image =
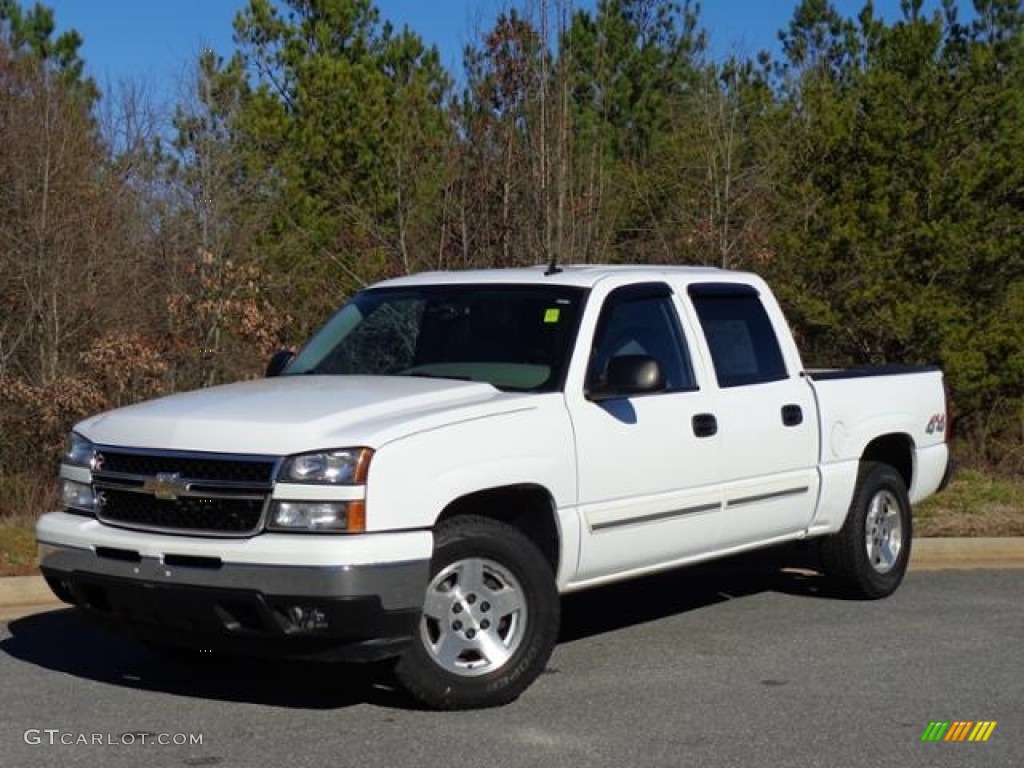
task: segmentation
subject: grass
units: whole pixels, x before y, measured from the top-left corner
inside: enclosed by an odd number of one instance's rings
[[[9,521],[3,518],[0,522],[0,576],[25,575],[37,572],[36,546],[33,528],[27,521]]]
[[[0,576],[26,575],[38,572],[34,531],[35,523],[40,512],[59,508],[60,503],[57,491],[57,482],[54,476],[21,474],[0,475]]]
[[[944,492],[928,499],[915,508],[915,537],[995,537],[1024,536],[1024,479],[997,476],[973,469],[963,469],[956,474],[952,483]],[[19,510],[34,509],[41,510],[57,508],[52,480],[42,484],[9,476],[0,480],[0,503],[6,502],[6,509],[0,508],[0,576],[25,575],[37,572],[36,546],[34,536],[35,514]]]
[[[923,537],[991,537],[1024,536],[1024,479],[996,476],[974,469],[963,469],[956,473],[950,485],[945,491],[926,500],[915,507],[915,535]]]

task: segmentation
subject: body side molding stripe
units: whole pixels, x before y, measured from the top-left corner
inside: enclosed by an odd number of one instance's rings
[[[590,527],[593,532],[612,528],[653,522],[721,509],[721,504],[713,503],[646,515],[639,517],[633,517],[592,524]]]
[[[726,507],[734,507],[774,499],[805,494],[811,489],[808,485],[803,487],[795,488],[769,493],[727,500]]]

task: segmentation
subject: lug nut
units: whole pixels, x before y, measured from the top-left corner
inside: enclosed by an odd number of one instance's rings
[[[475,603],[476,602],[476,598],[475,594],[471,594],[467,596],[466,601],[471,605]]]
[[[462,612],[463,611],[463,607],[461,603],[456,603],[453,607],[453,612],[457,614]]]
[[[489,603],[490,602],[485,601],[481,603],[480,607],[481,611],[485,612],[489,611],[491,607]]]
[[[486,619],[481,622],[480,626],[482,630],[487,630],[490,626],[490,622]]]
[[[458,631],[462,629],[463,625],[461,621],[455,621],[452,625],[453,630]]]
[[[476,631],[473,629],[468,629],[466,632],[466,636],[468,639],[472,639],[475,637]]]

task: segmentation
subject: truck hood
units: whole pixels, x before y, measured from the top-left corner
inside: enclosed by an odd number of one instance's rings
[[[457,422],[528,408],[528,394],[504,393],[485,383],[408,377],[337,376],[288,376],[235,383],[174,395],[106,412],[81,422],[75,429],[96,444],[141,448],[275,455],[285,455],[333,447],[360,446],[377,447],[413,432],[427,430]]]

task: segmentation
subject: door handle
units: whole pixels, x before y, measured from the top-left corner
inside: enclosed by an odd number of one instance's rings
[[[694,435],[699,438],[711,437],[717,433],[717,421],[714,414],[697,414],[692,417],[692,427]]]
[[[791,427],[800,425],[803,421],[803,415],[802,408],[798,405],[793,404],[783,405],[781,410],[782,422],[784,426]]]

